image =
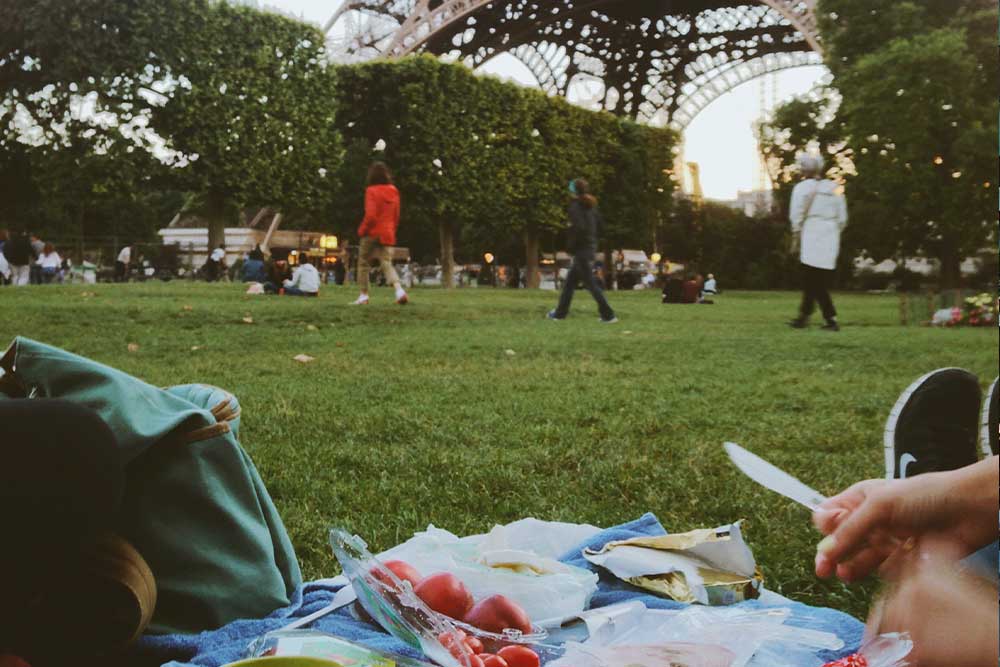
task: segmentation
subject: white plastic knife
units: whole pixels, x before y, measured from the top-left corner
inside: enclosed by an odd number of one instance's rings
[[[759,484],[788,498],[814,511],[826,500],[824,496],[792,476],[738,445],[734,443],[725,443],[724,448],[734,464],[745,474]]]

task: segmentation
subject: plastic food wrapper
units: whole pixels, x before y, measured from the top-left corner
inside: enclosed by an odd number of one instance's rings
[[[338,529],[330,531],[330,539],[334,553],[357,596],[357,600],[363,609],[378,625],[401,641],[420,650],[431,660],[446,667],[457,665],[470,667],[467,655],[456,659],[445,645],[459,646],[463,644],[461,631],[480,639],[488,651],[494,652],[503,647],[515,644],[529,646],[544,661],[563,655],[563,648],[543,643],[549,637],[544,629],[536,627],[531,634],[524,634],[515,629],[508,629],[501,633],[487,632],[433,611],[415,594],[409,582],[402,582],[378,559],[368,552],[366,545],[360,538]]]
[[[698,603],[706,605],[728,605],[759,597],[763,579],[757,567],[752,553],[742,538],[739,522],[724,526],[664,536],[634,538],[629,540],[609,542],[598,550],[585,549],[583,555],[590,562],[607,569],[620,579],[658,595],[686,603]]]
[[[291,656],[313,657],[330,660],[346,667],[434,667],[429,663],[373,649],[329,634],[308,630],[279,631],[268,633],[257,639],[248,647],[246,657],[251,658],[274,656],[278,657]]]
[[[568,643],[564,657],[553,663],[553,667],[578,667],[628,665],[722,665],[726,667],[793,667],[819,666],[822,661],[817,658],[818,652],[843,649],[844,643],[833,634],[784,624],[791,616],[788,608],[749,610],[733,607],[716,608],[693,606],[683,610],[647,610],[643,613],[619,615],[613,626],[605,625],[583,643]],[[677,658],[674,662],[664,662],[665,653],[654,651],[661,648],[676,652]],[[617,656],[624,655],[627,649],[630,659],[621,662]],[[796,656],[790,662],[785,656]]]
[[[588,570],[561,563],[556,559],[601,530],[593,526],[544,522],[534,519],[524,519],[505,526],[497,526],[488,534],[460,538],[447,531],[431,526],[400,545],[381,553],[378,558],[384,561],[399,559],[411,565],[423,576],[441,572],[451,572],[463,582],[477,602],[494,594],[502,594],[520,605],[532,620],[575,614],[585,610],[597,589],[598,575]]]

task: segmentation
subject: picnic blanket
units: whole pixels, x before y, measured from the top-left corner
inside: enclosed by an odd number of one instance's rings
[[[291,605],[276,611],[265,619],[236,621],[217,630],[194,635],[146,636],[138,643],[128,664],[174,667],[218,667],[241,658],[250,642],[265,633],[279,629],[293,620],[317,611],[330,603],[338,587],[328,580],[304,584],[297,592]],[[586,561],[580,553],[586,547],[598,548],[608,542],[643,536],[665,535],[666,531],[653,514],[647,514],[637,520],[604,530],[559,558],[562,562],[599,572],[600,579],[597,593],[592,598],[591,609],[638,599],[651,609],[681,609],[685,605],[652,595],[619,580]],[[774,607],[788,608],[792,612],[785,624],[834,633],[846,643],[842,651],[819,654],[824,661],[836,659],[856,652],[860,645],[864,627],[857,619],[836,610],[811,607],[787,599],[772,592],[767,592],[758,600],[740,603],[740,607],[751,609]],[[310,628],[342,637],[376,648],[418,658],[422,655],[374,626],[354,619],[348,606],[313,623]]]

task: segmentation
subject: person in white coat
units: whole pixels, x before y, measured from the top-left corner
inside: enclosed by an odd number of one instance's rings
[[[847,208],[845,199],[836,183],[824,177],[824,163],[822,157],[801,153],[796,159],[804,179],[794,187],[790,208],[790,220],[794,236],[799,247],[803,278],[803,295],[799,316],[789,323],[795,328],[806,328],[817,301],[826,321],[823,330],[838,331],[837,313],[829,293],[829,286],[839,255],[841,234],[847,223]]]

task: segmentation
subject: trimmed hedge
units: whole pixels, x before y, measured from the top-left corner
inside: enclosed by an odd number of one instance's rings
[[[345,152],[333,208],[339,233],[352,237],[362,208],[367,163],[380,158],[392,167],[404,201],[399,244],[409,246],[418,258],[438,256],[449,274],[453,242],[461,242],[460,253],[469,259],[486,249],[502,253],[514,237],[524,244],[529,275],[534,277],[542,237],[558,243],[558,232],[564,228],[569,179],[586,177],[599,198],[606,221],[605,242],[651,248],[673,205],[673,182],[670,178],[676,134],[573,106],[563,99],[473,73],[462,65],[444,63],[428,55],[393,61],[380,61],[337,68],[337,125],[344,138]],[[520,264],[521,257],[500,257],[500,262]],[[384,152],[374,151],[379,140],[386,142]]]

